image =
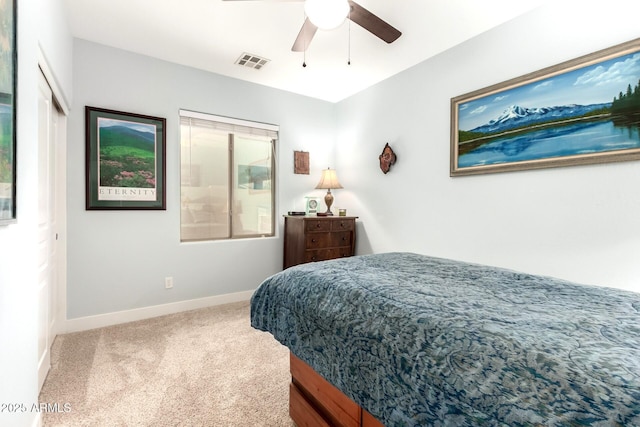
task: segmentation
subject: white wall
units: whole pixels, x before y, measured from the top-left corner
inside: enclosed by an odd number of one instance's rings
[[[184,109],[279,125],[281,130],[278,147],[278,223],[282,224],[282,215],[291,209],[303,209],[303,196],[313,192],[322,168],[333,162],[334,130],[333,104],[217,75],[76,39],[74,47],[74,100],[68,124],[68,219],[69,223],[67,305],[69,319],[253,290],[268,276],[281,269],[283,245],[280,237],[273,238],[181,244],[179,240],[180,208],[180,183],[179,109]],[[167,118],[167,211],[85,211],[85,139],[84,106],[90,106]],[[311,175],[293,175],[293,150],[311,151]],[[174,287],[170,291],[163,288],[166,275],[174,277]]]
[[[555,2],[490,31],[338,104],[337,166],[342,179],[350,183],[337,197],[362,219],[359,252],[410,251],[506,267],[528,272],[555,276],[582,283],[610,286],[640,291],[640,264],[637,257],[640,252],[640,162],[631,162],[451,178],[449,172],[450,128],[450,98],[463,94],[639,37],[637,17],[640,13],[640,2],[610,1],[605,7],[587,2],[577,5]],[[387,141],[395,151],[399,159],[386,176],[380,171],[377,159]]]
[[[38,41],[41,54],[50,68],[56,73],[48,76],[50,86],[54,86],[58,91],[57,96],[63,99],[57,100],[65,106],[69,106],[72,95],[72,82],[73,78],[72,67],[72,61],[73,53],[71,36],[67,25],[64,5],[64,0],[38,0],[38,8],[31,13],[35,14],[29,18],[28,25],[32,26],[33,21],[44,23],[38,27],[39,32]]]
[[[36,289],[38,276],[35,253],[37,253],[37,207],[38,123],[37,119],[39,46],[45,56],[58,58],[49,69],[59,80],[61,88],[68,99],[71,64],[64,59],[71,57],[71,36],[65,32],[66,26],[62,13],[61,0],[18,1],[18,71],[17,176],[18,220],[16,224],[0,227],[0,403],[5,404],[11,403],[24,404],[27,411],[10,413],[5,411],[0,413],[0,425],[20,427],[33,425],[38,413],[31,411],[31,405],[38,402],[37,369],[37,307]],[[42,15],[41,11],[50,11],[48,15]]]

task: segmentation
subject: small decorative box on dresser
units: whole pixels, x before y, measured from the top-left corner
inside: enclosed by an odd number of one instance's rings
[[[284,239],[284,260],[283,265],[285,269],[295,265],[310,262],[328,260],[336,258],[353,256],[355,252],[356,224],[357,217],[345,216],[285,216]]]

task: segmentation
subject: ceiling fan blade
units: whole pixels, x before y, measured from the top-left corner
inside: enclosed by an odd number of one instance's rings
[[[372,13],[353,1],[349,0],[350,8],[351,6],[350,20],[359,25],[387,43],[391,43],[400,37],[402,33],[398,30]]]
[[[307,17],[292,47],[292,51],[297,52],[301,52],[305,51],[308,47],[311,41],[318,29]]]

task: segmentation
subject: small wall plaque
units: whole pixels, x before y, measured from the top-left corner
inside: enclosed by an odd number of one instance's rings
[[[379,157],[380,167],[383,173],[386,174],[388,173],[392,165],[396,163],[397,157],[391,148],[387,142],[380,156]]]
[[[294,151],[294,174],[305,174],[309,175],[309,152],[298,151]]]

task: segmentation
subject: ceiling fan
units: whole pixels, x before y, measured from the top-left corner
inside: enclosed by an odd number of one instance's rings
[[[305,51],[308,47],[318,28],[327,29],[337,28],[345,19],[349,19],[360,26],[387,43],[392,43],[401,36],[401,32],[354,1],[350,0],[262,0],[265,1],[304,1],[306,17],[302,27],[292,47],[292,51],[299,52]],[[337,20],[326,25],[322,21],[322,17],[315,17],[315,12],[324,12],[328,6],[337,8]],[[253,1],[251,0],[222,0],[225,1]]]

